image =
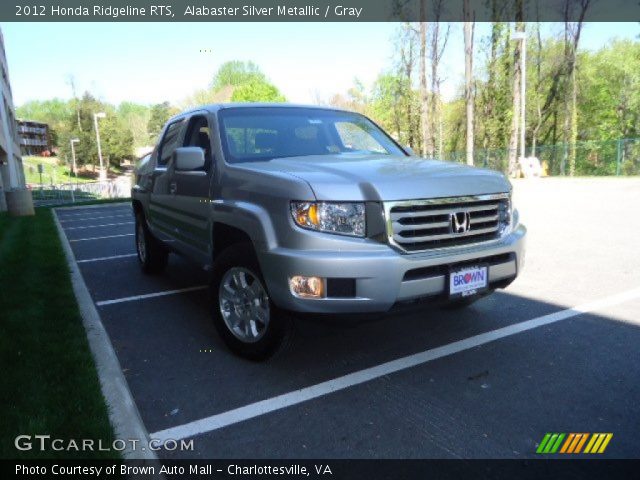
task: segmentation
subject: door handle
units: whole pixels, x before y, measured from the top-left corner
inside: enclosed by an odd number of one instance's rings
[[[169,186],[169,193],[172,194],[176,194],[177,190],[177,183],[175,182],[171,182]]]

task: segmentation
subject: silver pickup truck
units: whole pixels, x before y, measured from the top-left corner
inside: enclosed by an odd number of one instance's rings
[[[272,355],[283,343],[291,331],[291,312],[335,314],[385,312],[398,303],[434,300],[456,307],[465,306],[499,288],[510,285],[524,265],[525,230],[511,201],[511,185],[502,173],[416,157],[365,116],[339,109],[275,104],[228,104],[206,106],[174,116],[165,126],[155,150],[137,167],[132,199],[136,222],[136,245],[141,267],[145,273],[158,273],[166,266],[169,252],[181,253],[211,272],[212,315],[215,326],[230,349],[247,358],[262,359]]]

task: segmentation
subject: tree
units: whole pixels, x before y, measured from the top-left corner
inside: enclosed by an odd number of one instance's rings
[[[132,157],[133,137],[131,132],[118,117],[114,107],[99,101],[89,93],[85,93],[77,102],[76,108],[67,119],[67,124],[74,128],[67,128],[61,136],[60,155],[68,164],[71,160],[70,140],[76,138],[80,141],[75,145],[76,163],[79,167],[91,165],[94,171],[99,159],[98,158],[94,119],[94,114],[103,111],[107,114],[106,118],[100,121],[101,143],[103,158],[107,165],[118,166],[121,160]]]
[[[388,92],[393,98],[394,124],[398,132],[398,139],[402,142],[409,145],[414,151],[420,151],[423,142],[420,136],[420,116],[414,113],[420,108],[413,87],[413,76],[416,60],[416,33],[410,24],[404,24],[398,32],[397,49],[400,57],[396,76],[388,79]]]
[[[247,83],[241,85],[235,88],[231,97],[232,102],[285,102],[286,100],[276,87],[268,82],[255,79]]]
[[[330,105],[344,109],[366,114],[370,106],[368,97],[363,84],[359,79],[355,78],[353,82],[353,86],[349,88],[346,94],[334,94],[327,103]]]
[[[163,127],[167,121],[174,113],[168,101],[166,101],[161,103],[151,106],[147,129],[149,137],[155,144],[155,139],[157,139],[161,132]]]
[[[442,132],[442,119],[440,91],[440,85],[442,81],[439,75],[439,67],[442,56],[444,53],[448,39],[450,30],[450,25],[446,24],[446,29],[443,34],[441,30],[442,25],[440,21],[443,7],[443,0],[433,0],[433,4],[434,22],[431,23],[430,34],[430,51],[429,56],[431,65],[430,112],[429,119],[431,123],[429,130],[432,138],[429,143],[435,151],[436,145],[436,136],[438,139],[438,156],[442,157],[443,153],[442,148],[443,143]]]
[[[502,148],[509,142],[509,136],[511,113],[511,88],[512,62],[509,39],[509,27],[507,23],[501,22],[492,22],[490,36],[484,41],[489,43],[488,48],[480,49],[488,52],[484,67],[484,79],[476,79],[476,102],[474,110],[482,113],[474,118],[474,129],[483,149]],[[492,0],[493,16],[497,17],[500,13],[500,7],[497,0]]]
[[[16,115],[18,119],[31,120],[48,124],[50,136],[50,140],[53,146],[57,147],[60,143],[59,134],[63,132],[68,128],[67,123],[70,116],[73,112],[73,108],[69,102],[55,98],[56,99],[42,101],[34,100],[26,103],[16,109]]]
[[[569,173],[571,177],[575,174],[576,162],[576,157],[575,146],[577,139],[577,92],[576,71],[577,51],[585,15],[591,0],[565,0],[565,7],[564,11],[565,27],[564,39],[565,45],[565,55],[566,75],[564,103],[565,107],[565,118],[563,131],[565,144],[570,144],[569,163]],[[578,4],[579,9],[577,22],[572,22],[568,20],[572,17],[574,3]]]
[[[466,162],[469,166],[474,164],[474,103],[473,80],[473,45],[474,27],[473,14],[469,8],[469,0],[464,0],[464,16],[465,20],[464,25],[465,73],[465,93],[466,115]]]
[[[101,138],[101,143],[103,159],[110,166],[115,167],[119,167],[122,160],[131,158],[133,154],[134,137],[131,131],[124,123],[123,119],[117,116],[114,111],[114,115],[107,116],[100,124]]]
[[[594,139],[615,140],[640,136],[640,73],[640,43],[627,40],[619,40],[595,53],[585,52],[580,56],[580,71],[578,77],[579,92],[578,99],[578,128],[583,140]]]
[[[521,90],[521,82],[522,75],[520,58],[522,54],[522,42],[516,42],[514,53],[513,95],[513,106],[511,122],[512,124],[509,146],[508,161],[508,174],[515,175],[517,168],[518,140],[520,133],[519,128],[520,128]],[[523,16],[523,0],[518,0],[518,11],[517,16],[520,20],[516,23],[516,30],[524,34],[525,30],[525,25],[522,20]]]
[[[222,64],[211,81],[209,88],[196,91],[182,102],[185,107],[193,107],[207,103],[234,102],[285,102],[285,98],[275,85],[268,81],[265,75],[256,64],[250,61],[246,62],[234,60]]]
[[[236,60],[229,61],[221,65],[212,80],[211,85],[212,91],[217,91],[226,86],[231,86],[236,87],[256,81],[259,82],[267,82],[266,76],[261,71],[259,67],[254,63],[250,61],[246,62]]]
[[[422,139],[422,155],[426,157],[432,157],[434,152],[434,147],[431,141],[432,137],[430,130],[431,124],[429,120],[429,95],[427,87],[426,58],[427,53],[426,49],[427,33],[428,25],[426,21],[426,0],[421,0],[420,5],[419,40],[420,48],[420,61],[419,66],[420,88],[420,103]]]
[[[404,139],[403,122],[404,116],[402,111],[398,85],[402,80],[391,72],[379,74],[372,88],[370,113],[382,127],[394,136],[401,143]]]
[[[123,128],[128,129],[131,133],[135,147],[141,147],[149,145],[148,125],[150,118],[150,107],[132,102],[122,102],[116,109],[117,116],[121,119]]]

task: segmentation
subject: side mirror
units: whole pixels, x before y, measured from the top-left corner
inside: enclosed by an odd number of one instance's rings
[[[173,156],[175,169],[181,171],[190,171],[199,169],[205,166],[205,160],[204,151],[199,147],[179,147],[174,151]]]

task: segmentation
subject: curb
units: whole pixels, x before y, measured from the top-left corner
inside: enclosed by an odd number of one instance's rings
[[[136,439],[147,444],[150,438],[147,430],[143,423],[124,376],[116,354],[76,262],[75,257],[57,216],[57,208],[53,208],[52,213],[64,251],[70,271],[73,289],[80,311],[91,351],[96,364],[102,392],[108,406],[109,417],[117,438],[126,439]],[[137,459],[149,460],[159,462],[155,452],[147,448],[141,451],[131,449],[130,442],[126,442],[126,448],[121,453],[126,460]]]

